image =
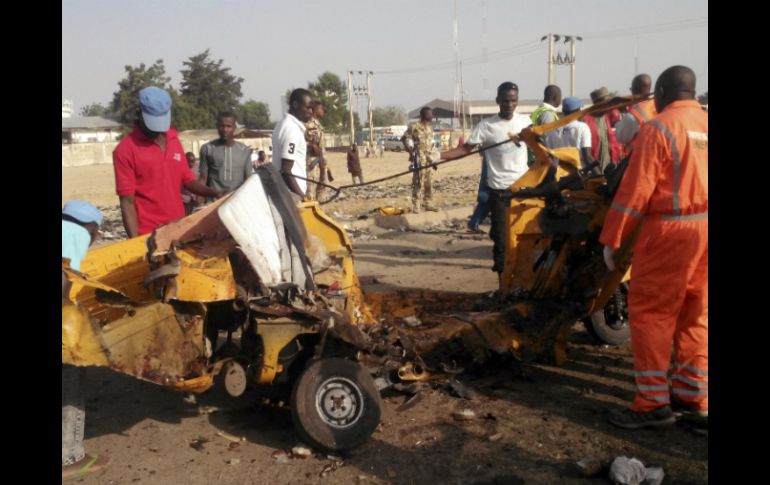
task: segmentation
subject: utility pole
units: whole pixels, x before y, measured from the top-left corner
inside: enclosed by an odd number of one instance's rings
[[[462,129],[462,135],[465,140],[466,123],[465,114],[464,91],[463,78],[462,61],[460,61],[460,95],[461,93],[460,102],[461,123]]]
[[[576,92],[576,65],[575,61],[576,47],[576,40],[574,36],[570,36],[571,48],[570,65],[571,77],[570,75],[571,83],[571,96],[575,96]]]
[[[635,47],[635,56],[634,58],[635,70],[634,74],[635,76],[639,74],[639,38],[640,37],[636,36]]]
[[[553,84],[553,59],[554,61],[553,51],[554,45],[553,34],[547,34],[548,40],[548,53],[547,64],[548,68],[547,73],[547,84],[549,85]]]
[[[373,76],[373,71],[365,70],[348,70],[348,90],[349,96],[350,118],[351,143],[355,143],[355,131],[353,109],[356,97],[361,96],[366,96],[368,112],[367,114],[369,130],[369,134],[368,139],[371,144],[373,141],[373,117],[371,91],[371,80]],[[357,73],[360,80],[354,84],[353,76]],[[363,76],[366,75],[366,85],[363,84]]]
[[[369,136],[370,148],[373,149],[373,115],[372,111],[371,80],[373,76],[373,71],[367,71],[367,86],[368,108],[368,114]]]
[[[488,67],[487,38],[487,15],[486,0],[481,0],[482,12],[482,31],[481,35],[482,55],[483,69],[482,67],[483,75],[482,86],[484,95],[484,99],[488,99],[491,97],[489,84]]]
[[[575,96],[576,92],[576,41],[583,41],[582,37],[573,35],[559,34],[555,34],[549,33],[541,38],[541,41],[548,39],[548,57],[547,61],[548,71],[548,85],[554,84],[553,69],[554,65],[569,65],[571,73],[571,96]],[[565,53],[563,58],[560,52],[554,57],[554,44],[563,38],[564,43],[570,42],[570,54]]]

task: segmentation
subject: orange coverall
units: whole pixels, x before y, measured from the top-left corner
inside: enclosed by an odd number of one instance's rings
[[[670,383],[674,397],[697,410],[708,410],[708,115],[694,99],[671,102],[657,117],[645,123],[637,134],[630,163],[606,217],[600,240],[605,246],[617,249],[637,224],[642,224],[632,258],[632,277],[629,294],[629,312],[637,392],[630,410],[643,413],[670,403],[668,374],[673,343],[674,352]]]

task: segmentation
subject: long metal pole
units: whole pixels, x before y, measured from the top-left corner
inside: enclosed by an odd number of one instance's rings
[[[576,96],[576,63],[575,59],[576,49],[576,39],[574,35],[571,38],[571,96]]]
[[[548,36],[548,76],[548,80],[547,84],[552,86],[553,82],[553,53],[554,45],[553,34],[549,33]]]
[[[371,79],[373,75],[373,71],[367,71],[367,84],[368,106],[368,118],[369,134],[369,138],[370,148],[373,149],[374,148],[373,141],[373,121],[372,102]]]

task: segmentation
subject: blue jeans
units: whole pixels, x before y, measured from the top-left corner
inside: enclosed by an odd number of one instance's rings
[[[481,222],[490,214],[491,210],[489,203],[489,196],[490,190],[486,184],[487,166],[484,159],[482,159],[482,168],[478,191],[477,198],[477,204],[468,225],[468,229],[473,230],[478,230]]]
[[[490,214],[491,210],[489,203],[489,189],[485,186],[479,188],[477,199],[477,203],[471,218],[468,224],[468,228],[472,230],[478,230],[481,222]]]
[[[62,369],[62,466],[75,463],[83,459],[85,455],[83,443],[85,420],[85,404],[83,396],[80,390],[80,382],[83,369],[79,367],[63,364]]]

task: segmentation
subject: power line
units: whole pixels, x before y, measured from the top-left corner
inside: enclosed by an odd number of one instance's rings
[[[708,24],[708,17],[687,19],[658,24],[644,26],[616,29],[593,33],[584,35],[584,39],[600,39],[617,37],[632,36],[651,33],[655,33],[676,30],[684,30]]]
[[[486,52],[486,57],[484,54],[461,59],[464,65],[476,65],[491,60],[497,60],[524,54],[535,51],[539,49],[539,42],[535,41],[504,49]],[[457,62],[453,60],[419,67],[398,69],[383,71],[374,71],[379,75],[415,73],[453,68]]]
[[[583,35],[582,37],[587,40],[640,35],[677,30],[686,30],[708,24],[708,17],[701,17],[635,27],[631,27],[597,32]],[[493,60],[497,60],[524,55],[539,50],[540,44],[537,40],[503,49],[491,51],[474,56],[461,59],[464,65],[476,65]],[[409,68],[403,68],[379,71],[374,72],[379,75],[419,73],[440,70],[451,69],[456,66],[456,59],[439,63]]]

